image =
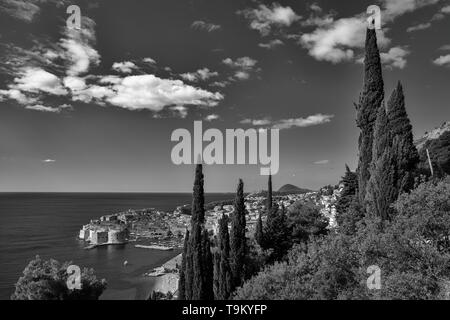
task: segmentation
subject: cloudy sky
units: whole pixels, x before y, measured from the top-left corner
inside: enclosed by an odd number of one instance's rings
[[[203,120],[203,128],[276,128],[280,128],[280,170],[274,178],[275,189],[286,183],[312,188],[338,183],[346,162],[353,170],[356,166],[358,130],[355,125],[355,103],[362,86],[362,58],[368,5],[376,4],[382,8],[382,29],[377,34],[384,64],[385,90],[388,95],[398,79],[404,83],[407,107],[416,137],[450,119],[449,103],[450,99],[450,0],[294,1],[265,2],[259,1],[197,0],[184,1],[173,0],[132,1],[0,0],[0,191],[110,191],[189,192],[192,188],[193,166],[172,164],[170,153],[175,143],[170,141],[171,132],[179,127],[193,131],[193,120]],[[248,192],[265,187],[266,178],[259,175],[259,165],[215,165],[206,167],[206,191],[234,191],[238,177],[243,177]],[[74,4],[81,8],[81,30],[67,28],[67,7]]]

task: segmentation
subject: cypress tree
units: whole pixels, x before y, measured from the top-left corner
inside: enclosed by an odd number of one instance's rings
[[[203,256],[204,252],[202,244],[202,227],[198,224],[192,225],[191,238],[191,243],[190,248],[192,263],[192,293],[191,300],[202,300],[204,296],[204,290],[205,286],[204,281],[205,277],[204,273],[204,258]]]
[[[345,212],[354,200],[356,194],[357,188],[358,178],[356,173],[351,171],[347,164],[345,166],[346,171],[344,176],[342,178],[341,183],[343,184],[343,188],[340,196],[337,202],[336,206],[336,210],[338,214],[337,219],[338,221],[339,213]],[[339,225],[339,220],[338,223]]]
[[[184,242],[182,258],[182,261],[179,274],[178,295],[178,299],[181,300],[186,300],[186,285],[187,287],[186,278],[186,272],[190,273],[192,271],[187,271],[187,259],[188,255],[189,239],[189,230],[186,230],[186,232]],[[187,286],[191,287],[191,283]]]
[[[384,98],[384,84],[382,76],[382,72],[381,61],[377,41],[376,33],[375,29],[367,29],[365,48],[364,71],[364,82],[362,94],[360,96],[359,102],[356,106],[357,112],[357,125],[361,130],[359,138],[359,144],[358,181],[358,198],[362,204],[366,194],[366,186],[370,178],[370,168],[372,160],[373,129],[377,114],[377,112],[381,105]]]
[[[204,176],[202,172],[202,164],[197,164],[196,166],[194,186],[193,189],[193,197],[191,213],[191,226],[193,226],[197,223],[202,224],[205,222],[204,197]]]
[[[213,281],[214,281],[213,276],[213,257],[211,251],[211,244],[208,231],[205,227],[202,233],[202,246],[203,254],[202,252],[203,264],[202,273],[203,279],[203,283],[202,294],[199,300],[214,300]]]
[[[263,238],[264,238],[262,221],[261,212],[258,217],[257,224],[256,223],[255,238],[256,242],[262,247],[263,247]]]
[[[283,205],[280,210],[276,204],[275,206],[273,206],[270,214],[268,217],[264,230],[264,249],[274,249],[270,260],[274,261],[279,260],[284,257],[288,250],[291,246],[291,230],[288,223],[285,207]]]
[[[395,186],[398,194],[409,191],[413,188],[416,168],[420,160],[418,152],[415,146],[412,131],[412,126],[408,117],[405,106],[405,101],[402,84],[398,82],[397,86],[393,91],[387,105],[387,115],[392,136],[392,151],[396,164],[396,182]]]
[[[244,279],[245,271],[245,267],[244,263],[246,255],[246,238],[245,236],[246,222],[245,218],[246,212],[242,178],[239,180],[234,206],[234,212],[232,213],[231,224],[230,247],[230,261],[233,280],[233,287],[237,287],[241,285]]]
[[[232,291],[233,290],[232,277],[230,265],[230,244],[228,226],[228,217],[225,215],[223,215],[219,222],[219,251],[216,255],[216,259],[215,264],[216,268],[215,279],[216,284],[215,295],[215,300],[225,300],[229,298]]]
[[[394,202],[397,197],[395,187],[395,160],[392,153],[392,146],[391,133],[389,129],[389,123],[385,107],[379,108],[374,130],[373,157],[370,179],[367,188],[367,192],[365,202],[367,212],[379,216],[384,220],[388,219],[391,211],[390,205]]]
[[[273,203],[272,194],[272,178],[271,173],[268,178],[268,189],[266,206],[267,212],[270,212],[272,208],[272,201]]]
[[[214,275],[213,283],[214,299],[216,300],[220,300],[220,293],[221,295],[220,288],[220,282],[219,284],[221,274],[220,271],[220,260],[221,262],[220,252],[216,251],[213,256],[214,264],[213,277]]]
[[[204,178],[201,164],[197,164],[195,174],[195,178],[193,190],[193,199],[191,215],[191,231],[189,237],[186,253],[184,260],[186,265],[184,275],[185,280],[184,293],[184,298],[191,300],[206,300],[213,299],[213,264],[209,236],[204,224],[205,220],[204,199]]]

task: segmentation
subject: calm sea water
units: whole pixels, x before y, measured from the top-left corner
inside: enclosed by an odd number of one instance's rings
[[[191,202],[191,194],[185,193],[58,193],[0,193],[0,299],[8,299],[14,290],[14,284],[21,275],[27,263],[37,255],[45,259],[53,258],[59,261],[71,261],[81,267],[93,267],[98,278],[105,278],[108,282],[108,287],[103,297],[112,298],[141,298],[146,294],[142,278],[142,274],[150,269],[163,263],[177,253],[135,248],[133,244],[102,247],[91,250],[83,250],[85,244],[76,237],[81,226],[102,215],[122,211],[131,208],[137,209],[153,207],[160,210],[173,210],[178,206]],[[206,194],[206,202],[233,198],[232,194]],[[130,263],[126,266],[122,266],[125,259]]]

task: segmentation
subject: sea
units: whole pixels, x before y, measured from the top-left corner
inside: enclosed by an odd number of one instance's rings
[[[148,249],[135,248],[133,243],[115,246],[105,246],[85,251],[86,243],[77,238],[80,228],[91,220],[106,214],[116,213],[130,209],[155,208],[159,210],[172,211],[178,206],[191,203],[193,194],[185,193],[0,193],[0,300],[9,299],[14,290],[14,286],[28,263],[38,255],[44,259],[52,258],[61,262],[68,261],[81,267],[94,268],[97,278],[106,279],[109,285],[100,299],[145,299],[154,279],[143,277],[144,273],[162,264],[180,252],[178,251],[163,251]],[[234,195],[230,193],[212,193],[205,195],[205,202],[233,199]],[[129,261],[126,266],[123,261]]]

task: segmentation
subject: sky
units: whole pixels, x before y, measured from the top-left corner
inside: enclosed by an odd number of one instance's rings
[[[353,171],[357,165],[357,144],[359,132],[355,122],[355,106],[362,88],[364,43],[368,5],[378,5],[381,9],[381,28],[377,33],[382,60],[386,96],[390,95],[397,81],[402,81],[405,91],[407,111],[417,138],[450,118],[450,0],[294,1],[166,0],[132,1],[0,0],[0,192],[191,192],[194,170],[193,165],[171,163],[171,151],[177,142],[170,141],[172,132],[181,127],[193,132],[194,121],[203,121],[203,129],[280,128],[279,172],[273,176],[274,190],[287,183],[311,189],[338,183],[347,163]],[[266,188],[267,177],[259,174],[260,165],[208,165],[204,167],[206,192],[233,192],[240,177],[244,180],[246,192]],[[69,28],[67,8],[76,4],[81,10],[81,29]]]

